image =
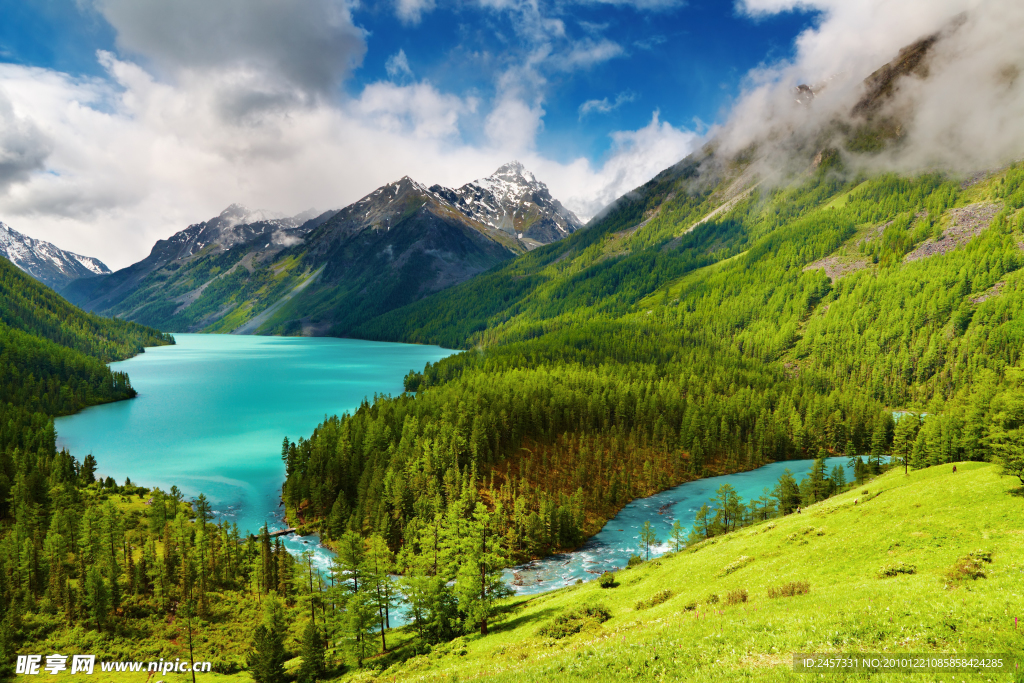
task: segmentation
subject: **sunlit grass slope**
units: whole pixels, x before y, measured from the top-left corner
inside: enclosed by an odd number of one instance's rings
[[[341,680],[434,681],[620,681],[643,680],[729,681],[846,680],[846,675],[820,677],[792,672],[793,652],[882,652],[987,653],[1024,652],[1024,638],[1014,624],[1014,617],[1024,618],[1024,501],[1017,481],[1000,475],[997,466],[979,463],[959,463],[909,473],[896,469],[865,485],[784,518],[745,529],[617,574],[619,586],[602,590],[596,581],[517,602],[506,621],[486,637],[465,637],[382,671],[354,671]],[[601,625],[591,622],[581,633],[555,640],[538,632],[559,615],[590,605],[604,605],[613,615]],[[978,562],[986,578],[950,578],[950,572],[960,559],[978,550],[991,553],[991,563]],[[885,674],[877,680],[1009,680],[1009,676]],[[769,599],[768,589],[793,581],[809,581],[809,594]],[[916,573],[883,578],[882,569],[901,563],[915,567]],[[657,606],[637,610],[637,604],[667,589],[673,596]],[[725,605],[728,594],[743,588],[749,593],[746,603]]]

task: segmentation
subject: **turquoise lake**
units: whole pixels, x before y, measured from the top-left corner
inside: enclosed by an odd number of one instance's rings
[[[98,459],[98,474],[114,477],[121,484],[127,476],[136,484],[168,490],[173,483],[190,499],[202,492],[213,501],[218,515],[236,522],[243,531],[255,532],[267,522],[272,529],[283,528],[279,504],[285,469],[280,457],[282,438],[308,437],[325,416],[356,410],[364,398],[372,400],[374,394],[401,394],[404,375],[455,352],[438,347],[338,339],[176,334],[177,345],[151,348],[129,360],[111,364],[112,369],[127,372],[138,395],[135,399],[93,407],[74,415],[57,419],[58,445],[67,447],[80,460],[90,452]],[[290,537],[288,547],[297,550],[311,541]]]
[[[364,398],[401,392],[404,374],[455,352],[438,347],[333,339],[179,334],[176,346],[158,347],[111,367],[128,372],[139,397],[132,400],[96,406],[57,420],[58,442],[80,459],[90,452],[98,459],[98,474],[166,490],[174,483],[190,498],[203,493],[214,502],[215,516],[237,522],[241,530],[255,532],[266,523],[271,530],[284,529],[279,497],[285,471],[280,456],[282,438],[308,437],[325,416],[355,410]],[[553,589],[624,566],[630,555],[636,552],[641,525],[648,520],[655,524],[661,544],[652,549],[652,557],[668,551],[668,534],[675,518],[689,529],[700,506],[712,499],[718,486],[729,482],[747,502],[773,487],[785,468],[799,479],[811,470],[812,460],[778,462],[752,471],[688,482],[645,499],[633,501],[578,551],[550,557],[505,571],[506,580],[520,593],[527,594]],[[326,568],[331,554],[318,545],[318,538],[291,535],[283,538],[290,551],[314,550],[319,566]],[[831,458],[827,465],[845,464],[846,458]],[[392,623],[403,622],[401,611],[392,615]]]

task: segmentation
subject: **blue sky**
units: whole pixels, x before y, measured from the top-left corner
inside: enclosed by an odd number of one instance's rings
[[[597,163],[610,147],[609,132],[643,127],[657,110],[661,120],[682,128],[697,129],[723,119],[747,72],[758,65],[792,58],[795,37],[815,22],[818,12],[797,10],[761,17],[750,17],[729,0],[693,0],[685,2],[655,2],[650,9],[627,3],[548,3],[544,16],[564,25],[565,39],[552,41],[555,49],[579,41],[599,52],[573,67],[541,63],[536,70],[545,81],[542,88],[544,123],[536,143],[554,159],[565,162],[582,155]],[[387,80],[403,83],[426,79],[443,91],[488,99],[495,96],[497,74],[524,61],[540,41],[523,22],[523,12],[512,9],[502,11],[468,2],[446,3],[420,14],[415,22],[403,17],[398,3],[362,2],[351,11],[355,25],[364,31],[366,51],[361,64],[341,88],[354,97],[369,83]],[[77,0],[0,0],[0,61],[50,69],[73,75],[105,78],[108,74],[95,55],[100,49],[129,58],[140,56],[118,48],[117,32],[95,5]],[[470,142],[482,135],[479,126],[468,125],[463,136]]]
[[[156,240],[215,215],[232,202],[286,214],[343,207],[402,175],[455,187],[488,174],[508,160],[520,159],[564,204],[585,219],[728,128],[732,141],[752,140],[792,107],[792,86],[845,74],[853,85],[904,46],[976,0],[431,0],[0,0],[0,221],[22,232],[122,268],[146,255]],[[1013,9],[1012,0],[986,0]]]

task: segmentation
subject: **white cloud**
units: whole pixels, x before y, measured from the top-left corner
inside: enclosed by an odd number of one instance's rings
[[[303,103],[288,100],[274,107],[261,107],[240,118],[223,115],[239,92],[253,94],[257,76],[232,69],[191,74],[173,84],[158,81],[139,65],[103,54],[110,79],[80,79],[50,70],[0,64],[0,83],[23,130],[40,131],[50,143],[44,171],[22,174],[0,196],[0,218],[16,229],[75,252],[100,257],[112,267],[123,267],[143,257],[157,240],[215,215],[232,202],[293,214],[309,208],[338,208],[405,174],[424,182],[456,186],[490,173],[502,163],[520,156],[565,204],[584,217],[688,153],[696,136],[655,120],[638,131],[615,134],[613,153],[599,168],[582,159],[563,164],[551,161],[535,150],[535,136],[543,125],[544,112],[539,100],[524,100],[509,81],[503,97],[485,107],[478,99],[443,93],[424,81],[405,85],[383,82],[368,85],[358,97],[342,102]],[[464,119],[482,116],[488,139],[480,145],[467,144],[461,133]]]
[[[386,71],[391,79],[412,78],[413,74],[406,55],[403,48],[398,51],[398,52],[388,58],[385,65]]]
[[[582,158],[560,164],[536,149],[536,138],[544,126],[547,74],[562,69],[582,69],[623,53],[620,46],[593,33],[580,40],[569,35],[565,23],[528,0],[479,0],[513,16],[521,50],[510,55],[490,97],[442,91],[427,81],[417,81],[402,50],[386,64],[392,81],[375,82],[348,96],[341,86],[366,50],[366,35],[351,22],[347,0],[181,0],[172,4],[153,0],[93,0],[117,31],[118,54],[98,53],[106,77],[81,79],[58,71],[0,63],[0,219],[27,234],[123,268],[145,256],[155,241],[215,215],[233,201],[292,215],[314,206],[337,209],[406,174],[426,183],[456,186],[487,174],[514,157],[526,162],[564,203],[584,218],[681,158],[696,144],[696,135],[654,119],[640,130],[616,132],[609,157],[597,166]]]
[[[902,78],[885,112],[899,116],[905,134],[901,143],[883,155],[851,161],[905,171],[936,169],[971,171],[997,167],[1024,155],[1024,79],[1016,77],[1024,70],[1024,6],[1017,0],[742,0],[741,9],[752,17],[804,8],[822,12],[817,24],[798,36],[794,60],[755,71],[726,124],[718,133],[725,151],[736,151],[760,140],[762,154],[784,160],[790,150],[810,144],[809,138],[818,131],[825,135],[836,120],[858,122],[851,114],[852,107],[864,93],[863,78],[896,57],[900,49],[938,31],[942,36],[929,56],[927,77]],[[808,107],[795,105],[792,89],[799,83],[828,84]],[[799,129],[811,135],[792,136]],[[805,149],[793,161],[800,164]]]
[[[434,0],[396,0],[396,15],[403,23],[410,24],[418,24],[421,20],[423,14],[428,13],[435,8],[435,4]]]
[[[684,158],[698,147],[703,138],[694,132],[676,128],[666,122],[661,121],[656,111],[648,125],[635,131],[619,131],[611,134],[613,146],[607,158],[596,168],[587,161],[580,159],[560,168],[550,162],[539,159],[535,161],[538,178],[550,177],[548,184],[553,194],[582,218],[590,218],[617,198],[645,183],[658,173]]]
[[[628,92],[618,93],[614,101],[610,101],[607,97],[599,100],[595,99],[588,100],[581,104],[578,111],[580,119],[592,112],[603,113],[610,113],[624,104],[635,100],[635,94]]]
[[[333,93],[352,69],[359,64],[365,51],[364,33],[353,24],[346,0],[173,0],[94,0],[98,9],[116,30],[118,46],[128,53],[142,56],[163,75],[180,76],[189,72],[228,68],[242,72],[259,72],[264,82],[306,93]]]
[[[15,182],[26,180],[31,172],[41,169],[52,150],[52,141],[31,121],[16,115],[9,100],[0,89],[0,192]]]
[[[556,68],[566,71],[573,71],[580,68],[588,68],[594,65],[622,56],[625,52],[622,46],[609,39],[593,40],[587,39],[576,41],[563,53],[552,55],[552,63]]]

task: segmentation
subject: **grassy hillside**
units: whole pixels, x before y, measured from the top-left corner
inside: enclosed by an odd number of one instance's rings
[[[1015,627],[1014,617],[1024,618],[1024,584],[1021,580],[1024,541],[1019,524],[1023,492],[1018,481],[1000,475],[994,465],[961,462],[955,475],[948,464],[904,474],[900,469],[795,514],[738,531],[617,574],[617,587],[602,590],[596,581],[511,603],[505,621],[486,637],[467,636],[379,672],[356,672],[339,680],[436,681],[465,680],[515,682],[529,680],[589,681],[658,680],[719,681],[799,681],[808,677],[791,672],[793,652],[863,652],[1018,653],[1024,650],[1024,631]],[[561,616],[595,605],[606,607],[612,617],[601,624],[591,619],[579,633],[556,639],[542,633]],[[808,582],[809,594],[770,598],[768,591],[790,582]],[[915,573],[884,577],[884,568],[913,565]],[[923,680],[920,674],[886,674],[884,681]],[[961,561],[977,550],[992,558],[970,565]],[[672,596],[653,607],[640,605],[665,590]],[[745,589],[746,601],[728,605],[729,595]],[[846,680],[846,675],[825,676],[814,680]],[[969,579],[964,568],[981,573]]]

